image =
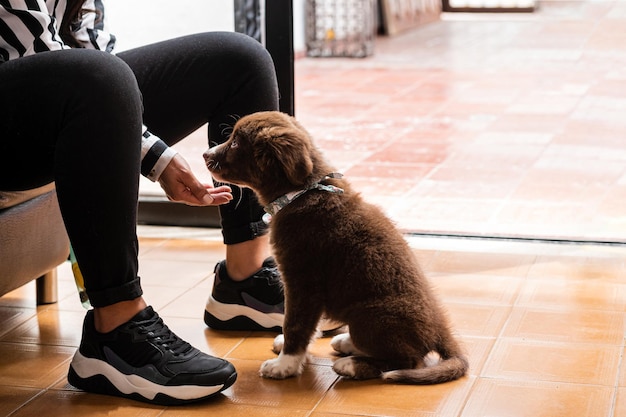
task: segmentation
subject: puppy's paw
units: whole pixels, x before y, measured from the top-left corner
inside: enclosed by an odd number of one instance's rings
[[[284,355],[281,353],[278,358],[268,360],[263,363],[260,369],[260,375],[266,378],[279,379],[284,379],[292,376],[296,376],[302,373],[304,359],[302,355]]]
[[[347,357],[336,360],[333,365],[333,370],[339,375],[346,378],[355,378],[356,374],[354,362],[351,357]]]
[[[343,355],[353,355],[362,353],[354,346],[351,338],[349,333],[344,333],[335,336],[332,338],[330,343],[332,348],[337,352]]]
[[[279,354],[282,350],[284,343],[284,334],[280,334],[274,338],[272,350],[275,354]]]

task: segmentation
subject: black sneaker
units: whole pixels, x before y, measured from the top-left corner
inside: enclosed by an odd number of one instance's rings
[[[213,357],[203,353],[175,335],[151,307],[147,307],[128,322],[108,333],[100,333],[95,330],[93,310],[88,312],[84,321],[82,341],[70,364],[68,380],[71,385],[88,392],[118,396],[161,405],[174,405],[197,401],[210,397],[230,387],[236,381],[237,375],[234,366],[225,360]]]
[[[217,263],[214,270],[215,274],[212,293],[207,302],[203,321],[210,327],[219,330],[256,330],[281,332],[284,319],[284,295],[279,273],[273,258],[267,258],[263,264],[262,268],[250,277],[242,281],[234,281],[228,276],[225,260]]]
[[[214,270],[215,276],[212,293],[207,302],[204,317],[206,325],[217,330],[248,330],[282,332],[282,327],[284,320],[284,298],[281,279],[274,259],[270,257],[265,260],[261,269],[250,277],[242,281],[233,281],[228,275],[225,260],[217,263]],[[342,328],[344,324],[322,317],[317,328],[325,334],[333,332]]]

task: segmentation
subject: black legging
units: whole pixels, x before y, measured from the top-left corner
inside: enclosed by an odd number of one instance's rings
[[[59,203],[66,227],[81,268],[92,305],[103,306],[142,295],[138,274],[136,223],[140,160],[141,120],[153,133],[172,146],[208,121],[210,145],[224,142],[236,118],[257,111],[278,109],[278,92],[273,64],[269,55],[259,43],[245,35],[225,32],[192,35],[122,52],[116,57],[104,52],[81,49],[40,53],[0,64],[0,190],[20,190],[33,188],[55,181]],[[257,228],[263,211],[250,191],[233,187],[234,200],[220,209],[224,241],[228,244],[250,240],[263,231]]]

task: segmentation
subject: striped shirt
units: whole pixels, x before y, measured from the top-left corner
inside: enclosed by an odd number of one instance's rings
[[[66,8],[66,0],[0,0],[0,63],[45,51],[53,51],[71,48],[60,37],[58,30]],[[76,39],[82,47],[106,51],[112,53],[115,45],[115,37],[108,32],[103,0],[86,0],[84,7],[86,11],[83,15],[81,21],[72,28]],[[176,151],[169,147],[156,136],[151,134],[144,125],[142,133],[141,172],[152,181],[157,181],[167,165],[175,155]]]

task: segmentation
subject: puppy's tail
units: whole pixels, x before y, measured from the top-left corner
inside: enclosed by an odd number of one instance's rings
[[[444,383],[458,379],[464,376],[469,369],[469,364],[467,358],[463,355],[458,355],[439,361],[434,364],[415,369],[405,369],[389,371],[383,373],[382,378],[393,382],[424,385]]]

